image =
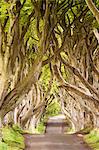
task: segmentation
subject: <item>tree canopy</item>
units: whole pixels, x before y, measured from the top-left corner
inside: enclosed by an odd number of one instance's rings
[[[99,13],[98,9],[99,7],[98,0],[94,0],[94,9],[90,5],[92,1],[84,0],[5,0],[1,0],[0,3],[0,85],[1,83],[0,92],[0,111],[1,121],[3,121],[4,117],[8,115],[14,114],[13,120],[18,123],[24,128],[31,125],[35,119],[35,125],[47,109],[45,108],[56,99],[59,101],[62,110],[68,119],[75,128],[77,130],[85,127],[86,125],[91,124],[94,126],[99,126],[99,121],[98,123],[99,115],[99,44],[98,46],[99,38],[99,34],[98,32],[99,28],[98,19]],[[77,123],[79,119],[79,123]]]

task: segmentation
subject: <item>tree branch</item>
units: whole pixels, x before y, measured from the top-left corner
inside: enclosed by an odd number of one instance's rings
[[[99,103],[99,99],[95,98],[94,96],[90,94],[90,95],[83,91],[77,87],[73,85],[72,85],[64,80],[59,70],[56,65],[53,66],[55,74],[60,83],[60,86],[58,87],[61,87],[69,91],[73,92],[78,95],[85,99],[89,100],[90,102],[90,100],[96,102],[98,104]]]
[[[85,0],[89,8],[95,17],[99,25],[99,11],[96,7],[92,0]]]
[[[94,89],[95,88],[91,86],[88,82],[82,75],[77,68],[76,68],[72,66],[67,62],[63,59],[62,59],[60,55],[60,59],[63,64],[73,72],[73,74],[75,74],[80,80],[89,90],[90,92],[94,93],[97,97],[99,100],[99,95],[98,92]]]

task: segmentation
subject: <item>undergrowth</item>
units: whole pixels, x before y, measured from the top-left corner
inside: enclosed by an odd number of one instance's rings
[[[39,134],[43,134],[45,131],[45,127],[44,122],[40,122],[37,126],[36,130],[34,131]]]
[[[99,150],[99,129],[95,129],[91,131],[90,132],[90,133],[84,136],[84,140],[86,141],[87,144],[88,142],[89,146],[95,150]]]
[[[23,132],[18,126],[14,125],[12,127],[6,126],[1,129],[0,130],[1,139],[0,140],[0,150],[23,150],[25,147],[24,141],[24,137],[22,136],[22,132]]]

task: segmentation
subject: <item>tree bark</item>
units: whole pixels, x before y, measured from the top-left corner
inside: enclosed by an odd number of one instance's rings
[[[96,7],[92,0],[85,0],[89,8],[95,17],[99,25],[99,11]]]

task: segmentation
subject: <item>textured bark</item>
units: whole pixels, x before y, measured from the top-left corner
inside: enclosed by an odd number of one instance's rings
[[[49,5],[47,1],[46,6],[45,16],[43,20],[44,21],[44,25],[42,29],[42,33],[40,37],[39,38],[39,45],[37,57],[33,64],[34,65],[30,68],[28,69],[30,70],[28,74],[23,73],[26,66],[25,66],[27,62],[26,61],[24,66],[23,62],[24,64],[23,60],[26,59],[23,57],[25,53],[22,48],[24,48],[21,46],[24,46],[24,41],[23,39],[31,22],[31,18],[33,18],[35,11],[36,8],[34,6],[34,9],[28,17],[27,19],[27,23],[22,27],[22,31],[20,30],[19,29],[19,21],[20,11],[23,6],[25,2],[24,0],[23,4],[19,7],[21,8],[17,8],[17,1],[14,1],[11,6],[9,13],[10,18],[9,16],[10,24],[8,34],[9,35],[9,39],[7,39],[8,45],[6,49],[5,48],[4,66],[8,76],[7,80],[10,80],[11,88],[10,92],[8,92],[3,100],[2,100],[0,110],[2,112],[3,116],[7,113],[15,108],[22,100],[25,94],[28,93],[32,85],[36,83],[38,81],[39,75],[41,71],[42,63],[42,59],[44,55],[46,52],[47,48],[49,45],[49,39],[47,38],[49,34],[49,25],[48,20],[50,12]],[[24,76],[21,76],[22,73],[25,74]],[[16,12],[17,13],[13,12],[15,8]],[[0,27],[0,29],[0,34],[2,31]],[[15,60],[15,65],[13,63]],[[1,40],[0,42],[2,42],[2,38]],[[33,3],[36,4],[36,2]],[[19,61],[17,59],[18,57]],[[12,76],[11,77],[11,78],[8,77]],[[18,65],[16,65],[17,64],[18,62]],[[22,78],[24,79],[19,79]],[[14,76],[13,74],[14,72]]]
[[[92,12],[96,19],[99,25],[99,11],[96,7],[92,0],[85,0],[89,8]]]
[[[99,44],[99,34],[97,29],[95,27],[93,31],[94,33],[96,38],[97,38]]]
[[[23,81],[17,84],[15,88],[9,93],[8,94],[5,98],[3,103],[1,107],[1,110],[4,115],[15,108],[19,103],[22,99],[22,98],[30,89],[33,83],[34,83],[38,80],[39,74],[41,70],[42,61],[42,57],[40,58],[38,58],[35,63],[33,67],[27,77],[25,77]]]
[[[98,99],[99,99],[99,95],[95,88],[93,87],[92,86],[82,75],[77,68],[76,68],[72,66],[67,62],[61,58],[61,60],[66,66],[67,67],[79,78],[84,85],[88,88],[90,92],[95,93]],[[91,66],[90,65],[90,67],[91,67]],[[90,76],[89,77],[90,79]]]
[[[81,7],[81,10],[77,8],[78,13],[76,16],[73,11],[72,6],[76,8],[74,1],[65,3],[65,1],[61,3],[46,0],[46,5],[43,15],[40,7],[39,1],[32,1],[31,4],[33,4],[33,10],[27,18],[27,22],[23,25],[19,24],[21,18],[20,13],[21,9],[26,1],[24,0],[23,4],[18,8],[16,8],[16,0],[12,4],[9,12],[9,18],[6,18],[4,27],[0,22],[0,84],[2,84],[2,90],[0,87],[0,111],[2,119],[9,111],[13,110],[18,106],[19,111],[16,112],[16,122],[22,125],[23,129],[25,126],[29,127],[34,114],[36,118],[34,120],[35,124],[45,110],[47,105],[52,101],[46,98],[50,95],[51,83],[47,92],[43,93],[37,84],[43,66],[49,63],[54,66],[50,71],[53,77],[53,69],[59,84],[58,88],[62,88],[65,92],[64,96],[63,106],[63,110],[73,125],[78,131],[84,124],[80,121],[83,114],[83,112],[92,112],[95,116],[98,115],[99,105],[99,96],[98,92],[99,86],[98,87],[99,73],[98,68],[99,64],[98,57],[98,49],[97,45],[98,35],[95,30],[95,37],[92,31],[93,17],[88,21],[88,17],[86,14],[88,10],[87,6]],[[36,46],[37,48],[35,53],[33,48],[32,51],[34,56],[36,53],[36,58],[34,58],[29,63],[30,59],[27,57],[29,50],[29,45],[32,35],[28,37],[26,34],[28,30],[30,25],[32,26],[33,20],[34,18],[36,22],[37,40],[38,42]],[[33,97],[30,103],[29,98],[26,99],[24,98],[28,93],[33,85],[35,85],[37,89],[33,89],[34,99]],[[5,33],[5,29],[7,20],[8,19],[10,23],[9,29],[7,33]],[[73,21],[68,14],[68,9],[72,14]],[[92,6],[92,11],[97,11],[93,4]],[[65,104],[67,98],[68,104]],[[67,97],[65,95],[67,93],[69,93]],[[59,55],[64,57],[59,58]],[[87,111],[84,111],[86,107]],[[62,55],[60,53],[63,51]],[[48,58],[45,60],[46,56]],[[87,2],[90,0],[86,0]],[[31,55],[31,51],[29,54]],[[65,57],[65,59],[62,58]]]
[[[48,99],[47,98],[51,89],[51,86],[53,82],[53,78],[52,77],[49,83],[47,91],[44,93],[43,90],[41,92],[41,88],[39,84],[38,83],[34,85],[33,92],[31,104],[28,105],[30,106],[26,106],[28,110],[25,110],[24,108],[23,113],[23,117],[22,115],[20,122],[21,120],[21,125],[24,129],[24,127],[28,121],[29,120],[34,116],[37,116],[38,119],[36,120],[39,120],[45,110],[45,105],[47,105],[48,101]],[[35,91],[37,92],[34,92]]]
[[[60,82],[61,86],[60,87],[66,88],[68,90],[74,92],[74,93],[79,95],[80,96],[85,99],[88,99],[90,101],[91,100],[97,103],[98,104],[99,103],[99,99],[96,98],[90,94],[90,95],[86,93],[88,92],[83,91],[77,87],[66,82],[65,81],[62,76],[61,73],[60,73],[58,68],[56,67],[58,66],[54,66],[55,74]]]

